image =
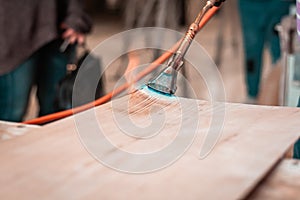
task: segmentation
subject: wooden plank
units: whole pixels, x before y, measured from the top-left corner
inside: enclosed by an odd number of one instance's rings
[[[26,125],[18,123],[8,122],[4,121],[0,121],[0,142],[21,136],[28,133],[29,132],[35,129],[39,128],[39,126],[30,125]]]
[[[299,126],[300,110],[296,108],[264,107],[238,104],[225,104],[226,116],[224,123],[220,121],[212,125],[213,110],[222,120],[222,102],[215,105],[209,102],[186,99],[163,99],[151,96],[142,91],[140,91],[99,107],[92,111],[88,111],[48,125],[38,130],[40,134],[31,134],[3,143],[0,147],[0,158],[1,162],[0,173],[0,199],[125,199],[240,199],[246,197],[260,181],[285,153],[290,146],[299,138]],[[102,148],[103,141],[98,138],[98,132],[93,130],[93,115],[95,115],[106,137],[118,147],[130,152],[150,152],[162,148],[168,144],[176,137],[179,128],[183,127],[184,135],[179,137],[182,143],[196,131],[197,136],[191,146],[182,157],[171,165],[152,173],[140,174],[134,174],[122,173],[104,166],[94,159],[84,148],[75,129],[86,128],[86,139],[97,147]],[[204,159],[199,159],[199,153],[208,129],[216,129],[219,125],[223,126],[221,138],[211,153]],[[114,161],[121,167],[148,167],[163,160],[157,159],[157,162],[133,162],[128,158],[121,156],[114,151],[107,151],[102,158]],[[124,130],[131,130],[133,124],[125,119],[130,119],[140,127],[147,127],[140,132],[141,134],[152,133],[157,128],[156,123],[160,122],[160,116],[166,117],[159,134],[148,139],[137,139],[124,134]],[[198,119],[199,123],[196,129],[192,125]],[[85,124],[75,123],[75,120],[83,120]],[[192,107],[196,103],[197,108]],[[148,115],[152,112],[152,118]]]
[[[281,162],[279,166],[275,168],[273,172],[264,180],[258,188],[251,196],[248,200],[263,200],[267,199],[278,200],[287,199],[300,200],[300,160],[286,159]]]

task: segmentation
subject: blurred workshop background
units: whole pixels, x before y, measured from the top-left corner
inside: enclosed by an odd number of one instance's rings
[[[274,27],[274,31],[280,31],[282,48],[280,61],[273,64],[269,51],[265,50],[263,54],[263,63],[262,78],[259,93],[257,99],[251,103],[247,94],[247,87],[245,83],[245,70],[242,32],[239,11],[238,0],[229,0],[223,6],[216,15],[204,28],[201,33],[197,35],[196,39],[203,47],[207,53],[215,62],[219,70],[224,83],[226,98],[226,102],[249,103],[265,105],[278,105],[297,106],[300,91],[298,71],[296,64],[298,60],[297,52],[298,44],[296,37],[295,9],[295,5],[290,7],[290,16],[286,23]],[[167,4],[160,4],[160,0],[85,0],[85,5],[88,13],[93,18],[93,28],[92,33],[87,36],[87,46],[91,49],[95,48],[98,44],[114,35],[123,31],[137,27],[157,26],[171,28],[184,33],[199,11],[204,1],[194,0],[169,0]],[[121,58],[113,62],[109,68],[105,71],[104,86],[104,91],[108,92],[112,90],[123,75],[128,65],[128,58]],[[184,75],[193,88],[196,92],[196,97],[200,99],[210,99],[209,92],[206,87],[204,80],[194,76],[193,68],[186,63],[184,67]],[[137,51],[132,57],[140,57],[143,63],[150,62],[162,52],[160,51],[151,52],[145,51]],[[34,118],[37,114],[38,107],[35,98],[31,98],[29,107],[26,119]],[[178,84],[178,96],[192,97],[184,87],[184,84]],[[123,48],[124,44],[119,44],[116,48]],[[204,62],[200,64],[204,67],[209,64]]]

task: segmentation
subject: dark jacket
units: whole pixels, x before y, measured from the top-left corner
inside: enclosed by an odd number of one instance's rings
[[[86,33],[90,31],[91,27],[91,21],[87,15],[83,10],[81,0],[0,0],[0,75],[11,71],[23,62],[34,53],[34,52],[47,43],[61,36],[62,31],[60,27],[62,22],[79,32]]]

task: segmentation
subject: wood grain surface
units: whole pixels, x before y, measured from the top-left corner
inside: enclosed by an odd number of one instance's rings
[[[278,200],[288,199],[295,200],[300,200],[300,160],[287,159],[282,161],[278,167],[274,169],[274,171],[262,182],[258,188],[253,194],[249,200],[263,200],[267,199]]]
[[[164,97],[148,93],[144,91],[139,91],[132,94],[113,101],[89,111],[55,122],[22,137],[3,142],[0,146],[0,158],[1,162],[0,173],[0,199],[177,199],[238,199],[245,198],[284,155],[287,150],[300,136],[299,128],[300,110],[296,108],[264,107],[236,104],[214,103],[196,100]],[[139,162],[131,157],[122,157],[118,150],[139,154],[147,155],[165,148],[170,144],[176,144],[179,150],[185,142],[193,142],[185,152],[183,156],[179,155],[174,162],[154,172],[136,174],[124,173],[103,165],[95,158],[120,169],[149,170],[173,156],[176,148],[167,155],[162,155],[154,160],[146,159]],[[221,127],[221,136],[213,151],[204,158],[200,160],[200,152],[212,143],[218,136],[218,127]],[[113,143],[111,149],[103,148],[106,144],[104,138]],[[101,132],[105,137],[98,139]],[[84,148],[90,145],[88,151]]]
[[[3,141],[18,137],[19,136],[21,136],[35,129],[39,128],[39,126],[30,125],[26,125],[18,123],[8,122],[4,121],[0,121],[0,143]]]

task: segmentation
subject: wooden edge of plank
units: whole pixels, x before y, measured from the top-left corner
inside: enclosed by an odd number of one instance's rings
[[[37,125],[28,125],[20,123],[11,122],[5,121],[0,121],[0,140],[1,144],[2,142],[10,140],[27,134],[31,132],[33,130],[39,129],[41,127]]]

